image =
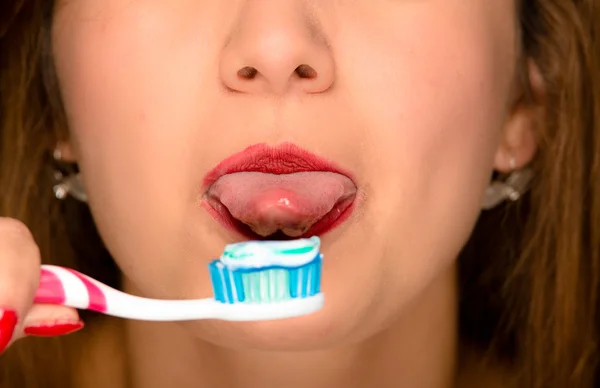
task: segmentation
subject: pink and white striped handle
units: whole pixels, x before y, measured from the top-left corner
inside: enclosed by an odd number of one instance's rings
[[[41,265],[40,283],[34,298],[34,303],[62,305],[79,309],[96,311],[104,314],[122,318],[155,321],[175,321],[205,319],[218,319],[237,320],[241,317],[247,316],[248,307],[227,305],[216,301],[212,298],[189,300],[166,300],[145,298],[125,293],[110,287],[92,278],[72,269],[49,265]]]
[[[157,321],[170,321],[200,319],[215,317],[222,313],[222,304],[217,302],[212,298],[193,300],[163,300],[144,298],[122,292],[106,285],[90,277],[71,269],[52,265],[42,265],[41,270],[40,283],[35,295],[34,303],[63,305],[79,309],[96,311],[108,315],[124,318]]]
[[[80,309],[92,310],[97,312],[106,313],[108,308],[107,301],[107,296],[105,292],[108,287],[93,279],[72,269],[55,266],[44,265],[41,269],[40,284],[36,292],[34,302],[41,304],[55,304],[68,306]]]

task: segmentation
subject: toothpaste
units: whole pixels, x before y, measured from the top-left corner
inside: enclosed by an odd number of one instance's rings
[[[307,264],[320,256],[320,239],[316,235],[310,238],[285,241],[250,241],[232,244],[226,246],[220,261],[223,265],[231,270],[242,269],[248,269],[277,266],[286,267],[298,267]]]

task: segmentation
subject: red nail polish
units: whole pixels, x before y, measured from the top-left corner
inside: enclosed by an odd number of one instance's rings
[[[76,332],[84,327],[84,323],[81,321],[77,322],[59,323],[52,324],[48,324],[29,326],[24,329],[24,333],[27,335],[42,337],[49,337],[60,336],[70,334]]]
[[[11,310],[0,310],[0,353],[2,353],[12,338],[13,334],[17,321],[17,316],[15,312]]]

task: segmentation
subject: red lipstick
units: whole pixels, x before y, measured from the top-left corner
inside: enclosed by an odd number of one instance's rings
[[[352,178],[348,171],[345,171],[333,163],[310,152],[292,143],[285,143],[275,147],[262,143],[250,146],[240,152],[233,155],[222,161],[206,175],[203,181],[204,189],[213,184],[218,178],[224,175],[239,172],[259,172],[279,175],[300,172],[320,171],[327,172],[335,172]]]
[[[251,239],[280,239],[297,238],[323,234],[339,225],[348,218],[353,209],[357,188],[350,174],[331,162],[291,143],[284,143],[276,147],[263,144],[253,145],[221,162],[206,175],[203,181],[205,193],[202,200],[202,205],[214,219],[226,228]]]

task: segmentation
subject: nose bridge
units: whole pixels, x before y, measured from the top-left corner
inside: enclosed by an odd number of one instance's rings
[[[333,74],[333,60],[329,51],[326,40],[315,19],[303,0],[247,0],[228,39],[221,58],[221,76],[226,85],[232,89],[248,93],[259,92],[284,93],[294,86],[301,85],[304,91],[316,93],[328,89],[332,82]]]

